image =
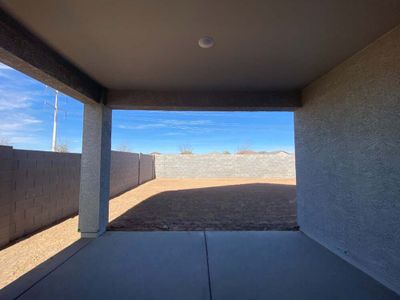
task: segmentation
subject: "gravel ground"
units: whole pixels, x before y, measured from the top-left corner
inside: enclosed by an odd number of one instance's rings
[[[295,186],[295,180],[237,179],[156,179],[127,192],[113,199],[110,203],[110,230],[237,230],[296,229]],[[70,245],[79,239],[77,229],[78,217],[73,217],[47,229],[25,238],[20,239],[12,245],[0,251],[0,289]]]

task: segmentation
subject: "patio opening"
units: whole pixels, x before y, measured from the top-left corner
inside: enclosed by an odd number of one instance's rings
[[[113,148],[125,151],[135,149],[139,152],[151,153],[154,157],[154,165],[155,179],[144,185],[122,194],[119,198],[129,203],[126,212],[109,223],[108,230],[118,231],[197,230],[297,230],[294,146],[293,112],[199,112],[121,111],[115,110],[113,114]]]

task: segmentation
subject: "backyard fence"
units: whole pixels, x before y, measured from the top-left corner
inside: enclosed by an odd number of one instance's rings
[[[256,154],[185,154],[155,155],[155,169],[157,178],[276,178],[282,179],[295,178],[295,158],[294,154],[283,152],[276,153]]]
[[[0,146],[0,246],[6,245],[11,241],[73,215],[78,213],[80,176],[80,154],[22,150],[17,150],[7,146]],[[110,188],[110,198],[154,178],[154,161],[153,156],[149,155],[113,151],[111,155]]]
[[[6,245],[11,241],[73,215],[78,212],[80,175],[80,154],[22,150],[17,150],[7,146],[0,146],[0,246]],[[264,154],[247,154],[243,155],[235,154],[177,155],[158,155],[154,156],[141,154],[112,151],[111,156],[110,185],[110,198],[156,177],[165,178],[295,178],[295,163],[293,154],[283,152]]]

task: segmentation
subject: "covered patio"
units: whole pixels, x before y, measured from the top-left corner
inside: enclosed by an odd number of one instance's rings
[[[180,299],[398,299],[395,293],[389,290],[364,273],[332,253],[300,232],[251,231],[235,232],[210,232],[108,232],[97,239],[82,239],[6,288],[1,293],[2,299]]]
[[[45,1],[0,0],[0,61],[84,103],[84,124],[79,207],[79,229],[82,239],[4,289],[0,293],[2,299],[340,299],[398,299],[400,291],[400,204],[399,200],[400,162],[398,151],[400,143],[400,2],[395,0],[307,1],[129,1]],[[108,223],[112,109],[218,111],[294,111],[297,184],[297,220],[300,232],[271,231],[215,232],[106,232]]]

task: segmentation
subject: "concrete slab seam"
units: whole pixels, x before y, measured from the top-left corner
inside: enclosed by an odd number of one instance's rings
[[[84,244],[75,251],[68,257],[62,262],[58,265],[52,269],[45,275],[38,280],[32,284],[13,299],[18,299],[31,289],[40,282],[44,279],[46,278],[56,270],[63,265],[68,261],[76,254],[88,245],[91,241],[92,240],[88,239],[88,242]]]
[[[211,279],[210,272],[209,259],[208,248],[206,232],[204,231],[203,231],[205,247],[206,260],[207,272],[208,280],[209,294],[210,300],[212,300],[212,292]]]

